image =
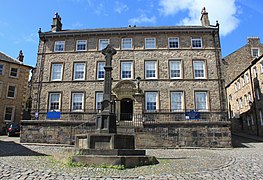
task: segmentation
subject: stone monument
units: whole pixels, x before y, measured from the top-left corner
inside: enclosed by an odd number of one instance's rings
[[[135,140],[134,135],[126,135],[117,133],[116,116],[114,112],[112,112],[112,105],[113,105],[111,96],[112,86],[112,79],[111,75],[112,67],[112,57],[116,54],[116,50],[109,45],[104,49],[103,48],[102,53],[105,57],[106,61],[105,67],[104,88],[102,106],[101,112],[97,113],[96,125],[96,129],[95,133],[87,134],[82,134],[76,135],[75,140],[76,154],[72,158],[72,162],[80,162],[85,164],[96,165],[122,165],[125,167],[134,167],[138,166],[154,164],[159,163],[154,156],[145,156],[145,150],[135,150]]]

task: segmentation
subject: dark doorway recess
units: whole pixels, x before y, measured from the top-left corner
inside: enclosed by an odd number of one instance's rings
[[[121,102],[121,109],[120,120],[123,121],[131,121],[133,116],[133,101],[130,99],[125,98],[127,99],[122,99]]]

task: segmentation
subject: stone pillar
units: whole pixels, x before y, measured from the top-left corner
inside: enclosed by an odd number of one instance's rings
[[[104,86],[103,98],[102,105],[102,112],[97,115],[96,124],[96,131],[100,133],[116,133],[117,131],[116,121],[116,117],[115,113],[112,112],[112,107],[113,103],[111,95],[112,87],[112,81],[111,77],[112,65],[111,60],[112,62],[112,56],[116,54],[117,52],[116,50],[109,45],[104,49],[102,50],[102,54],[105,56],[106,62],[104,69],[105,69]]]
[[[143,117],[144,102],[144,94],[142,93],[135,93],[133,96],[135,100],[134,103],[134,112],[136,120],[137,121],[142,121],[143,119],[142,115]]]

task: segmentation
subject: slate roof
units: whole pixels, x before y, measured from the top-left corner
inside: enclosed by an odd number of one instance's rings
[[[23,62],[21,62],[17,59],[15,59],[11,57],[0,51],[0,61],[3,61],[15,64],[17,64],[30,67],[31,68],[33,67],[23,64]]]
[[[59,35],[76,34],[80,33],[81,34],[108,34],[114,33],[112,34],[119,33],[126,33],[143,32],[147,32],[162,31],[166,32],[169,31],[173,32],[190,31],[210,31],[217,30],[218,28],[218,26],[214,26],[210,25],[212,26],[148,26],[150,27],[142,26],[138,26],[140,27],[134,26],[127,27],[111,28],[104,28],[84,29],[78,29],[72,30],[68,29],[59,31],[51,32],[53,31],[41,32],[42,31],[38,32],[47,35]]]

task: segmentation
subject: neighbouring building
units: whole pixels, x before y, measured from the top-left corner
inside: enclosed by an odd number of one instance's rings
[[[21,50],[17,59],[12,58],[5,54],[1,52],[0,53],[0,109],[0,134],[3,134],[5,132],[6,124],[13,122],[19,124],[23,116],[23,111],[26,106],[28,87],[28,82],[31,68],[33,67],[24,64],[23,61],[24,56]]]
[[[232,128],[233,132],[241,132],[256,135],[263,135],[262,129],[261,128],[262,124],[261,120],[262,118],[261,109],[262,105],[262,101],[260,97],[262,92],[261,89],[261,81],[263,80],[261,74],[263,73],[261,63],[262,60],[263,44],[260,43],[260,38],[256,37],[247,37],[247,44],[232,53],[224,58],[223,57],[223,62],[222,71],[226,81],[226,88],[228,103],[228,114],[229,118],[232,122]]]
[[[254,58],[259,57],[260,53],[261,55],[263,51],[263,44],[260,43],[260,38],[258,37],[248,37],[247,40],[247,44],[246,44],[232,53],[227,56],[223,58],[223,64],[222,69],[223,69],[222,73],[225,80],[225,85],[228,85],[247,68],[250,66]]]
[[[113,58],[112,85],[113,106],[117,117],[119,128],[124,126],[135,127],[131,132],[136,134],[137,140],[137,147],[145,146],[149,147],[198,146],[213,146],[222,147],[231,146],[230,124],[227,120],[224,86],[221,69],[221,51],[219,35],[219,24],[210,25],[207,11],[202,9],[201,26],[177,26],[143,27],[131,26],[119,28],[107,28],[72,30],[63,30],[60,16],[56,12],[50,31],[46,32],[39,31],[39,40],[37,66],[33,74],[32,91],[32,113],[36,116],[30,121],[25,121],[24,126],[33,129],[35,125],[37,130],[30,134],[26,127],[21,141],[30,142],[36,141],[58,143],[68,143],[75,133],[79,133],[77,129],[87,122],[94,122],[102,100],[105,58],[100,52],[110,43],[118,52]],[[49,112],[60,112],[56,119],[48,117]],[[51,125],[55,126],[52,133]],[[48,131],[43,127],[49,127]]]
[[[241,72],[235,79],[226,86],[226,89],[228,97],[228,101],[229,117],[232,121],[232,128],[233,132],[238,132],[247,133],[252,135],[263,136],[263,99],[262,92],[263,84],[262,86],[263,80],[263,55],[255,58],[246,69]]]

